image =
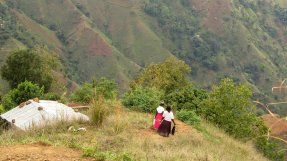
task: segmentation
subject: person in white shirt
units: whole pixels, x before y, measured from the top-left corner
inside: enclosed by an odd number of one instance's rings
[[[164,111],[162,121],[157,131],[159,134],[159,135],[163,136],[168,137],[171,132],[171,123],[172,121],[175,126],[176,124],[174,120],[174,116],[170,106],[167,106],[166,111]]]
[[[159,125],[160,127],[160,122],[162,121],[164,110],[164,106],[163,108],[164,104],[163,102],[161,103],[159,103],[161,104],[157,107],[155,116],[154,117],[153,127],[154,129],[158,129]]]

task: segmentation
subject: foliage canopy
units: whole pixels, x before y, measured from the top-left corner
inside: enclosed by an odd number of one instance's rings
[[[192,72],[191,71],[190,67],[183,61],[179,60],[174,57],[169,57],[161,64],[152,64],[150,65],[142,71],[139,75],[131,84],[132,89],[134,89],[138,86],[147,87],[153,87],[163,91],[166,93],[168,93],[181,88],[187,85],[188,85],[188,81],[186,77],[188,73]]]
[[[44,92],[44,88],[43,86],[41,87],[38,85],[28,81],[25,81],[21,83],[14,89],[9,91],[2,99],[2,104],[4,108],[6,111],[9,110],[14,107],[23,102],[36,97],[40,97],[43,96]]]
[[[52,71],[58,67],[60,63],[56,54],[50,52],[45,48],[40,47],[36,47],[32,49],[22,49],[14,52],[9,55],[5,63],[1,68],[1,75],[4,79],[8,81],[11,87],[14,88],[21,82],[27,81],[31,81],[33,83],[41,85],[39,86],[44,86],[46,91],[50,89],[53,79]]]

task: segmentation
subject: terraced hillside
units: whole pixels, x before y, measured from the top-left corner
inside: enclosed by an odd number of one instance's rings
[[[1,2],[0,14],[3,25],[0,38],[1,51],[0,62],[2,62],[9,51],[22,46],[30,47],[36,44],[45,44],[60,54],[67,70],[65,76],[79,83],[89,80],[93,77],[105,76],[116,79],[121,85],[121,89],[126,89],[129,81],[142,68],[153,62],[157,63],[172,55],[184,60],[192,67],[191,80],[196,82],[203,87],[208,87],[222,78],[228,76],[239,82],[247,82],[253,87],[257,98],[273,97],[270,89],[275,82],[286,77],[287,73],[286,59],[287,25],[286,19],[287,5],[285,1],[279,0],[263,0],[259,1],[251,0],[161,0],[59,0],[40,0],[36,1],[28,0],[5,0]]]

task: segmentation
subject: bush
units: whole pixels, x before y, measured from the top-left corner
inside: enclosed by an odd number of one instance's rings
[[[71,96],[71,100],[75,102],[89,103],[93,97],[94,93],[94,88],[93,90],[92,84],[86,83],[81,87],[81,88],[74,92],[75,93]]]
[[[58,95],[54,93],[46,93],[46,95],[45,93],[41,99],[49,100],[53,100],[58,101],[56,100],[61,100],[61,97]]]
[[[95,80],[94,78],[92,85],[96,90],[96,97],[100,97],[101,96],[105,98],[106,99],[110,99],[112,100],[116,98],[118,93],[117,90],[117,85],[115,81],[114,80],[110,80],[104,77],[103,77],[98,80]]]
[[[92,99],[93,98],[97,98],[102,97],[105,99],[110,100],[114,100],[117,96],[118,92],[117,89],[117,85],[115,81],[114,80],[110,80],[106,78],[103,77],[98,80],[96,80],[94,79],[92,83],[86,83],[72,95],[71,100],[75,102],[89,103]]]
[[[0,114],[5,112],[4,109],[3,105],[0,105]]]
[[[206,119],[214,123],[231,135],[235,136],[234,137],[246,140],[263,135],[267,133],[267,129],[264,124],[261,118],[257,117],[252,109],[255,109],[254,105],[252,104],[251,99],[252,92],[247,86],[243,85],[237,85],[230,79],[223,79],[219,85],[213,87],[213,89],[208,98],[204,100],[201,104],[199,109],[199,113]]]
[[[137,87],[137,88],[125,94],[122,100],[123,105],[131,109],[136,110],[143,112],[154,112],[156,108],[161,100],[162,92],[154,88],[145,87]]]
[[[44,93],[44,87],[39,87],[38,85],[28,81],[26,81],[19,84],[16,89],[11,90],[10,92],[3,97],[2,102],[3,105],[5,110],[9,110],[19,104],[30,99],[37,97],[42,97]]]
[[[194,88],[193,86],[189,85],[178,91],[175,91],[166,96],[164,99],[166,103],[172,105],[175,109],[180,111],[181,109],[190,110],[197,110],[199,106],[199,105],[203,100],[207,98],[207,92],[201,89]]]
[[[285,152],[282,149],[282,148],[279,143],[273,140],[269,140],[266,138],[261,137],[261,138],[256,139],[255,145],[256,145],[257,150],[263,153],[265,157],[266,157],[274,161],[284,161],[285,156]]]
[[[180,110],[182,111],[178,111],[176,115],[177,118],[182,121],[190,125],[192,125],[196,126],[200,125],[201,121],[201,118],[194,112],[196,111],[188,110],[190,111],[186,110]]]

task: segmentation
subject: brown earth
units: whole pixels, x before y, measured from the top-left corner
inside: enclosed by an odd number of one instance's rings
[[[76,150],[71,149],[62,147],[55,147],[43,144],[31,144],[29,145],[22,145],[4,146],[0,146],[0,161],[58,161],[56,160],[63,161],[61,160],[70,161],[90,161],[94,159],[89,158],[83,158],[81,152]]]
[[[206,18],[204,22],[204,25],[209,29],[212,31],[219,32],[219,33],[222,31],[224,22],[222,18],[225,15],[229,15],[231,10],[231,4],[230,0],[190,0],[191,4],[195,5],[195,9],[206,14]]]
[[[275,116],[268,115],[264,115],[263,118],[264,121],[267,126],[267,127],[271,129],[271,135],[276,136],[281,136],[287,133],[287,120],[281,118],[275,115]]]

